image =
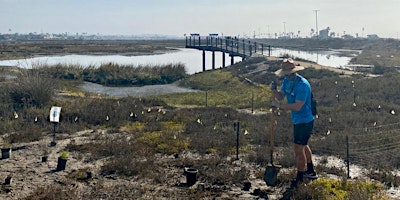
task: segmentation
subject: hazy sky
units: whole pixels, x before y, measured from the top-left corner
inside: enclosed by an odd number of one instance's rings
[[[341,35],[346,34],[365,36],[369,34],[376,34],[380,37],[398,38],[400,30],[400,0],[0,0],[0,33],[63,33],[67,32],[71,34],[79,33],[98,34],[106,35],[113,34],[131,35],[136,34],[159,34],[183,36],[184,34],[197,33],[204,35],[212,33],[235,36],[250,36],[269,33],[273,35],[275,33],[292,32],[296,34],[300,31],[301,36],[309,36],[312,29],[316,29],[316,9],[317,11],[318,30],[330,27],[331,32],[335,32]]]

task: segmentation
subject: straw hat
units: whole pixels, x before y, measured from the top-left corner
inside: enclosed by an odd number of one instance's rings
[[[289,58],[288,59],[284,59],[281,65],[281,69],[278,70],[274,73],[278,76],[283,76],[291,74],[305,69],[303,66],[296,66],[293,59]]]

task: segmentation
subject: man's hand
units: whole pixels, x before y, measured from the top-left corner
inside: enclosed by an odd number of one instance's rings
[[[279,108],[280,106],[280,102],[276,100],[271,101],[271,104],[270,104],[272,108]]]

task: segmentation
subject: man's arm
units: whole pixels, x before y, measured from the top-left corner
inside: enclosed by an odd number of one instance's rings
[[[291,111],[299,111],[301,109],[305,102],[303,101],[296,100],[294,104],[284,104],[280,105],[280,108],[284,110]]]

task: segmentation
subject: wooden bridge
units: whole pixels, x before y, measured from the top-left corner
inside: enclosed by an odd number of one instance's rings
[[[225,67],[225,52],[231,57],[231,65],[235,64],[234,63],[234,57],[236,56],[241,57],[244,61],[247,57],[251,57],[254,53],[259,53],[264,56],[264,47],[268,51],[267,56],[271,56],[271,46],[263,44],[264,43],[258,44],[250,40],[243,39],[239,39],[235,37],[229,37],[207,36],[192,35],[186,37],[186,43],[185,47],[195,49],[202,50],[203,52],[202,61],[203,71],[206,71],[205,55],[205,51],[212,51],[212,69],[215,69],[215,52],[222,52],[222,67]]]

